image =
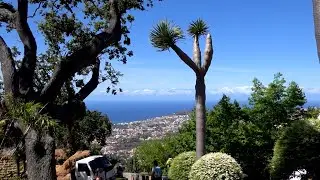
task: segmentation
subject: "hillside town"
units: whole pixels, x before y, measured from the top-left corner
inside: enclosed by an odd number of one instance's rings
[[[129,157],[133,155],[133,149],[139,145],[142,141],[146,140],[155,139],[159,139],[163,137],[167,134],[177,132],[178,128],[186,121],[189,119],[189,115],[185,114],[180,115],[176,114],[173,115],[157,117],[141,121],[137,121],[128,123],[121,123],[113,125],[112,136],[108,137],[106,141],[106,146],[102,150],[103,154],[114,155],[124,157]]]

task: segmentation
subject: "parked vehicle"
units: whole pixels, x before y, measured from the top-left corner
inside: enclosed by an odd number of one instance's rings
[[[90,156],[86,158],[76,161],[75,165],[74,174],[73,172],[74,176],[72,179],[79,180],[94,180],[98,178],[99,176],[99,180],[115,180],[116,178],[117,171],[118,167],[118,164],[113,165],[110,162],[107,158],[101,155],[98,155],[94,156]]]

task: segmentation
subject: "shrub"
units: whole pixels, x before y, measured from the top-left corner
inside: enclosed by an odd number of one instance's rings
[[[102,147],[98,142],[95,141],[90,144],[90,149],[89,147],[91,155],[101,155],[101,151]]]
[[[205,180],[238,180],[242,179],[243,175],[241,166],[238,164],[234,158],[227,154],[219,152],[215,153],[210,153],[203,156],[199,159],[192,165],[191,170],[189,174],[189,179],[192,180],[200,180],[198,179]]]
[[[276,143],[274,149],[273,157],[269,165],[271,175],[273,179],[286,179],[295,171],[301,169],[306,169],[308,174],[317,173],[319,174],[320,170],[319,164],[320,164],[319,150],[320,146],[320,120],[314,119],[305,120],[297,121],[290,126],[284,129]]]
[[[170,167],[172,162],[173,158],[169,158],[166,163],[166,166],[169,167]]]
[[[185,152],[180,154],[174,158],[170,164],[168,175],[171,180],[188,180],[188,177],[191,167],[194,163],[196,159],[196,153],[193,151],[189,151],[191,152]]]
[[[153,161],[156,160],[159,164],[159,165],[163,170],[166,169],[166,162],[170,155],[168,151],[164,145],[164,142],[161,140],[149,140],[141,143],[135,150],[134,154],[134,158],[136,158],[138,165],[142,171],[150,171],[153,165]]]

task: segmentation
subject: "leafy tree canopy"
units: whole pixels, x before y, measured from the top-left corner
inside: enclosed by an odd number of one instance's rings
[[[108,1],[96,0],[39,0],[21,1],[20,4],[15,1],[12,3],[1,0],[0,5],[1,12],[0,17],[0,27],[6,27],[8,33],[11,38],[16,36],[11,31],[17,31],[20,38],[24,39],[23,44],[17,46],[11,47],[12,58],[16,61],[14,64],[17,68],[23,67],[25,63],[29,63],[30,67],[29,72],[35,75],[33,82],[33,89],[36,91],[44,91],[49,82],[53,80],[52,76],[65,70],[60,68],[70,68],[70,76],[65,76],[67,82],[62,86],[62,91],[56,94],[64,97],[60,101],[66,100],[71,98],[75,95],[74,91],[84,87],[89,80],[88,75],[97,76],[96,80],[98,84],[107,80],[110,82],[111,87],[105,89],[116,95],[117,90],[114,85],[118,84],[118,77],[122,75],[120,72],[115,70],[107,60],[116,59],[126,64],[128,57],[132,57],[133,53],[128,47],[131,43],[129,26],[135,19],[131,13],[135,10],[143,10],[154,5],[152,0],[112,0]],[[14,14],[19,11],[24,11],[23,18],[27,19],[25,32],[19,32]],[[36,31],[42,33],[44,44],[38,44],[42,49],[38,53],[37,42],[42,42],[40,36],[34,37]],[[72,67],[74,58],[78,58],[77,66]],[[117,32],[110,38],[106,37],[114,30]],[[25,42],[30,45],[30,49],[24,49]],[[26,57],[27,53],[31,53],[32,50],[33,57]],[[85,93],[79,98],[85,98],[89,94]],[[100,68],[100,60],[103,60],[104,65]],[[30,63],[30,58],[34,58],[37,60]],[[37,25],[29,27],[29,23],[34,23]],[[35,73],[31,72],[34,67]],[[91,46],[95,43],[95,47]],[[93,82],[90,84],[97,84]]]
[[[85,116],[81,119],[75,122],[75,123],[71,130],[72,136],[76,138],[75,140],[75,144],[73,145],[72,149],[78,150],[83,149],[81,150],[89,149],[92,142],[92,141],[96,140],[99,145],[101,146],[105,145],[105,141],[108,136],[111,135],[111,123],[106,115],[102,115],[102,113],[95,111],[91,111],[87,110]],[[61,148],[67,147],[65,146],[68,142],[68,138],[71,137],[68,135],[68,131],[66,127],[62,125],[56,128],[58,129],[56,132],[57,146]]]

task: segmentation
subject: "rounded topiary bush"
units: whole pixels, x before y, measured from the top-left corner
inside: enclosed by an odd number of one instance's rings
[[[195,162],[191,168],[189,175],[189,180],[238,180],[242,179],[243,175],[241,166],[238,164],[234,158],[227,154],[219,152],[215,153],[210,153],[203,156]]]
[[[182,153],[177,156],[171,161],[169,170],[168,175],[169,179],[172,180],[188,180],[188,176],[192,165],[193,165],[196,160],[196,153],[192,151],[188,152],[186,152]]]

